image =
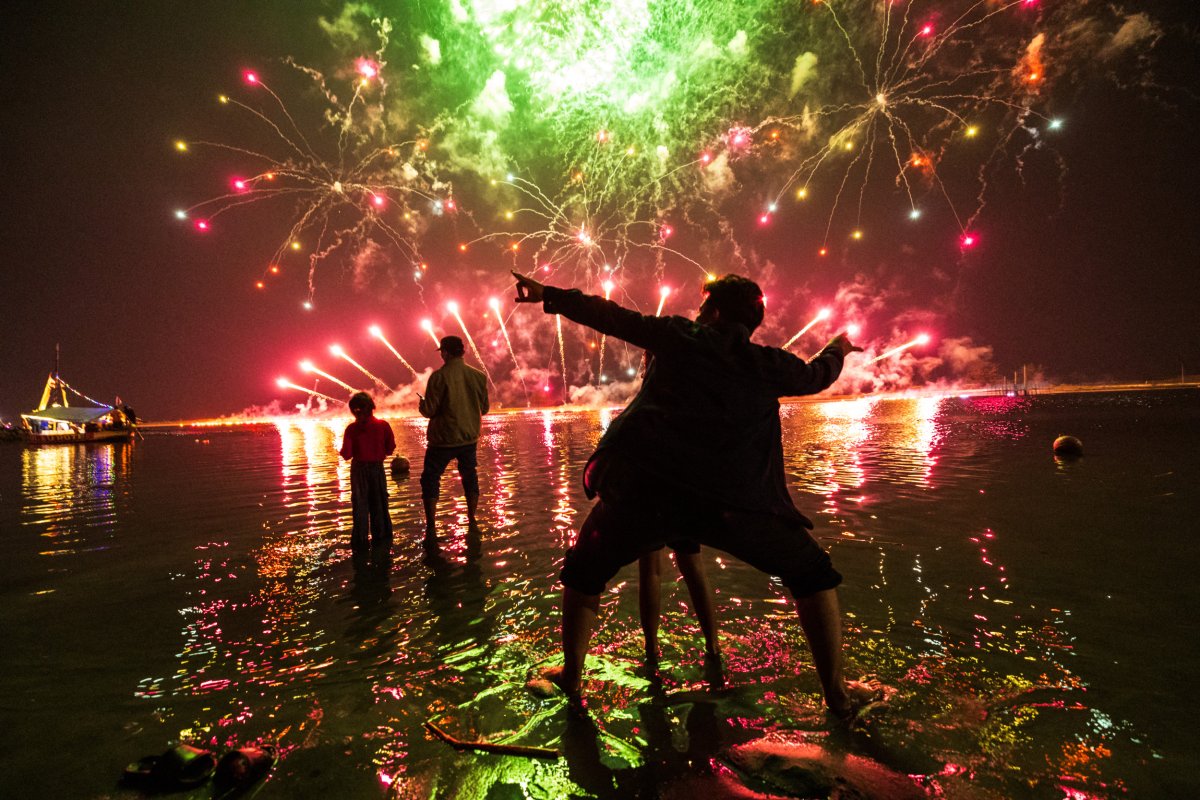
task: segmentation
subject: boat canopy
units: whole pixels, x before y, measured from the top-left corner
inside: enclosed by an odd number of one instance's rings
[[[76,424],[83,424],[96,421],[111,413],[114,409],[106,407],[91,407],[77,406],[73,407],[55,406],[34,411],[21,415],[24,419],[54,422],[64,422]]]

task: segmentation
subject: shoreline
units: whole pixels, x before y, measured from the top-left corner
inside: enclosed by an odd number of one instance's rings
[[[916,390],[884,394],[816,395],[784,399],[781,403],[789,405],[859,400],[866,397],[872,397],[882,400],[896,400],[937,396],[978,397],[1057,395],[1200,389],[1200,381],[1172,382],[1158,382],[1097,384],[1063,384],[1034,387],[1027,391],[994,387],[951,390],[945,389]],[[139,430],[156,431],[171,429],[229,427],[273,425],[280,421],[319,421],[349,419],[350,414],[327,412],[309,416],[297,414],[239,418],[235,417],[147,422],[139,423]],[[598,406],[569,405],[526,407],[495,407],[488,413],[498,415],[574,412],[623,409],[624,403]],[[378,413],[380,419],[399,420],[421,418],[414,409],[411,413]]]

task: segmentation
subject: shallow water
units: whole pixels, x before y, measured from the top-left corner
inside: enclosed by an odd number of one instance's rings
[[[526,676],[556,652],[557,563],[590,506],[578,485],[581,468],[612,412],[543,412],[488,416],[480,446],[482,557],[468,556],[461,497],[451,470],[443,484],[445,562],[423,562],[417,478],[392,483],[391,509],[398,534],[390,569],[354,569],[348,548],[349,471],[333,452],[345,421],[151,433],[134,445],[0,449],[0,631],[0,797],[117,797],[124,764],[183,739],[219,749],[260,740],[279,744],[281,760],[257,797],[521,797],[693,795],[715,774],[762,792],[786,790],[730,763],[728,747],[766,735],[869,758],[936,795],[979,798],[1179,797],[1200,792],[1200,747],[1188,685],[1200,668],[1196,631],[1200,450],[1200,393],[1170,392],[969,399],[861,400],[784,407],[785,454],[793,491],[843,575],[849,673],[876,675],[897,693],[853,732],[832,729],[821,712],[816,678],[786,594],[774,580],[707,550],[725,653],[724,688],[702,658],[702,642],[673,567],[666,567],[660,677],[643,669],[634,568],[625,569],[603,599],[604,624],[592,653],[587,718],[524,691]],[[426,736],[421,723],[432,718],[456,736],[560,748],[566,757],[552,761],[458,753]],[[424,441],[420,419],[397,419],[398,449],[419,465]],[[1088,450],[1083,460],[1057,462],[1049,446],[1060,432],[1078,435]]]

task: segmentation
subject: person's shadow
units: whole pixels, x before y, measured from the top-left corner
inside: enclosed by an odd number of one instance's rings
[[[718,716],[716,702],[694,701],[686,717],[687,747],[681,751],[676,748],[672,725],[672,708],[678,705],[671,700],[657,675],[652,675],[648,699],[639,704],[640,729],[646,740],[642,764],[637,767],[614,769],[605,765],[602,758],[601,733],[586,709],[568,704],[566,725],[561,740],[570,780],[589,793],[603,797],[654,798],[660,796],[662,789],[682,776],[706,773],[713,758],[734,738],[730,724]],[[706,663],[706,680],[713,691],[724,687],[724,675],[719,661],[715,660]],[[722,726],[731,732],[723,739]]]
[[[348,637],[364,643],[374,640],[374,644],[367,652],[383,657],[390,651],[397,632],[395,626],[388,623],[393,611],[389,602],[392,592],[391,579],[392,557],[389,549],[373,549],[369,551],[355,552],[352,557],[353,573],[347,600],[353,605],[353,609],[346,632]]]
[[[423,563],[438,573],[444,573],[453,569],[455,552],[448,552],[442,545],[449,547],[452,543],[443,539],[435,542],[425,541],[423,545]],[[482,557],[482,531],[478,525],[473,524],[468,526],[463,542],[464,546],[461,552],[469,566]],[[453,547],[451,551],[457,551],[457,547]]]
[[[469,638],[478,642],[489,641],[491,633],[490,615],[485,613],[486,600],[490,591],[484,579],[480,564],[481,542],[477,531],[468,536],[465,562],[448,559],[438,547],[426,547],[423,562],[428,569],[425,584],[425,596],[434,618],[432,629],[434,635],[443,646],[455,647]]]

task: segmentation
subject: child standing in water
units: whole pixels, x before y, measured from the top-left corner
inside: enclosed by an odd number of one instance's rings
[[[356,420],[346,427],[340,454],[343,458],[351,461],[351,491],[353,523],[351,541],[352,550],[357,554],[367,551],[369,532],[370,546],[377,550],[389,550],[392,540],[392,527],[387,505],[388,495],[384,461],[395,449],[394,435],[388,423],[374,416],[375,405],[369,394],[360,391],[351,396],[348,405]]]

